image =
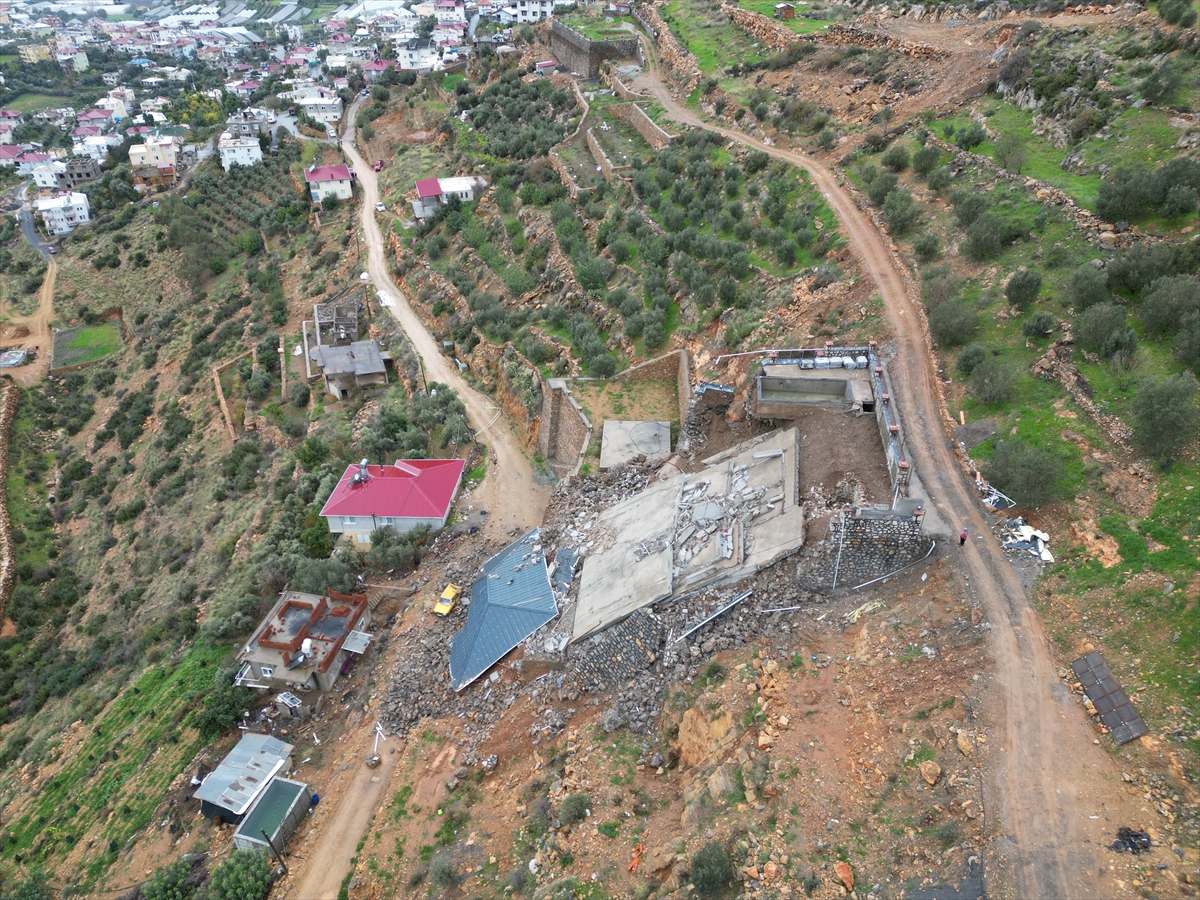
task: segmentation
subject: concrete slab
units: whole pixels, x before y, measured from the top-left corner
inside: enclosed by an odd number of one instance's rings
[[[603,424],[600,463],[600,470],[605,471],[615,465],[626,462],[639,455],[651,458],[667,457],[671,454],[670,433],[670,423],[663,421],[642,421],[606,420]]]
[[[575,615],[572,639],[576,640],[623,618],[639,608],[667,597],[671,592],[671,537],[681,479],[677,477],[664,482],[656,482],[640,494],[604,511],[592,533],[596,544],[585,558],[580,576],[579,599]]]
[[[577,640],[616,622],[643,606],[697,588],[737,581],[801,549],[806,529],[797,478],[798,430],[793,428],[769,433],[705,460],[706,468],[694,474],[674,476],[607,510],[600,516],[597,543],[584,561],[572,639]]]

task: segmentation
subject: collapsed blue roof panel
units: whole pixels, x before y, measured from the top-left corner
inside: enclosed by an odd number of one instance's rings
[[[471,588],[467,622],[452,642],[450,658],[451,686],[458,692],[483,674],[495,663],[541,626],[556,616],[557,610],[540,541],[540,530],[534,529],[488,561]]]

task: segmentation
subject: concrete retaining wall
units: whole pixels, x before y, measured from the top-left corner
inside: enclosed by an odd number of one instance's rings
[[[872,510],[854,510],[844,515],[844,538],[842,514],[835,514],[830,518],[826,537],[802,557],[797,573],[801,586],[828,589],[834,585],[835,569],[837,585],[848,587],[888,574],[922,558],[930,549],[932,539],[924,535],[922,517],[876,512]]]
[[[608,109],[613,115],[633,126],[655,151],[659,151],[667,146],[674,140],[675,136],[668,133],[653,122],[640,106],[632,103],[614,105]]]

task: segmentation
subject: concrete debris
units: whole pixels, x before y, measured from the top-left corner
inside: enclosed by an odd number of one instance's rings
[[[1054,562],[1054,557],[1048,548],[1049,535],[1028,525],[1025,518],[1017,518],[1004,520],[993,528],[1005,550],[1011,552],[1027,553],[1040,561],[1050,563]]]

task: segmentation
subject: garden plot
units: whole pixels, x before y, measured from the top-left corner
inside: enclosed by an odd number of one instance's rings
[[[650,159],[654,152],[633,126],[611,114],[608,110],[601,110],[592,125],[593,134],[600,144],[614,167],[631,166],[636,158]]]
[[[598,170],[598,166],[587,145],[585,135],[581,133],[573,139],[558,146],[555,151],[566,165],[581,190],[588,191],[593,189],[604,180],[603,176]]]
[[[57,330],[54,335],[53,362],[55,368],[84,364],[98,361],[119,351],[122,343],[120,329],[115,322],[103,322],[93,325]]]

